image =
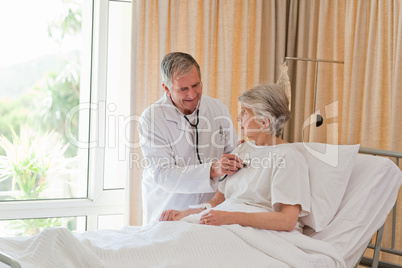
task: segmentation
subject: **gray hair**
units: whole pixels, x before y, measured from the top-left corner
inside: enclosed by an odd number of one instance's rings
[[[238,99],[238,101],[248,108],[251,109],[259,120],[270,119],[270,124],[268,128],[267,128],[270,133],[278,137],[282,134],[284,125],[290,118],[289,101],[283,88],[276,84],[261,84],[243,93]]]
[[[166,85],[170,90],[172,86],[172,81],[174,77],[178,78],[182,77],[186,75],[192,70],[192,66],[194,65],[198,72],[201,81],[201,74],[200,67],[194,58],[190,55],[185,53],[179,52],[174,52],[172,53],[166,54],[161,63],[161,69],[162,83]]]

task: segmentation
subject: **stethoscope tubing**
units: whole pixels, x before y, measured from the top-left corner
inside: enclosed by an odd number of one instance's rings
[[[199,137],[198,139],[198,132],[199,116],[199,109],[197,109],[196,116],[197,114],[197,119],[195,123],[196,124],[192,124],[189,119],[188,119],[186,115],[184,115],[184,117],[191,126],[195,128],[196,132],[196,151],[199,163],[202,164],[202,162],[199,154],[198,141]]]

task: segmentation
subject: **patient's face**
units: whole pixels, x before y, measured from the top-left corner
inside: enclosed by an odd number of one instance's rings
[[[246,137],[253,140],[256,140],[257,136],[261,133],[261,128],[262,126],[260,122],[256,117],[252,109],[246,107],[242,105],[241,107],[241,111],[237,118],[237,121],[240,122],[241,126],[241,131],[242,137]]]

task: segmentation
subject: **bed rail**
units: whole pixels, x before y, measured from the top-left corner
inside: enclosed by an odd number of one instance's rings
[[[368,266],[376,268],[378,267],[389,268],[401,268],[402,266],[388,262],[379,260],[380,251],[400,256],[402,256],[402,251],[395,249],[395,242],[396,218],[396,208],[397,204],[396,202],[392,210],[392,233],[391,248],[382,246],[382,240],[385,224],[377,231],[375,245],[371,240],[368,247],[374,250],[373,257],[371,258],[363,256],[360,261],[360,265]],[[399,168],[399,161],[402,157],[402,152],[392,151],[388,151],[384,150],[361,147],[358,153],[367,154],[378,156],[390,157],[395,163]]]
[[[12,268],[21,268],[21,266],[16,260],[9,256],[5,254],[0,252],[0,262],[1,262],[8,265]]]

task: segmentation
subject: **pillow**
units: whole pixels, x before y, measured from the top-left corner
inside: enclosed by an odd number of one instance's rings
[[[301,223],[312,228],[317,232],[322,231],[333,219],[339,207],[344,195],[360,145],[335,145],[320,143],[305,143],[301,142],[292,144],[296,149],[304,155],[309,169],[311,202],[311,210],[309,215],[300,218]]]

